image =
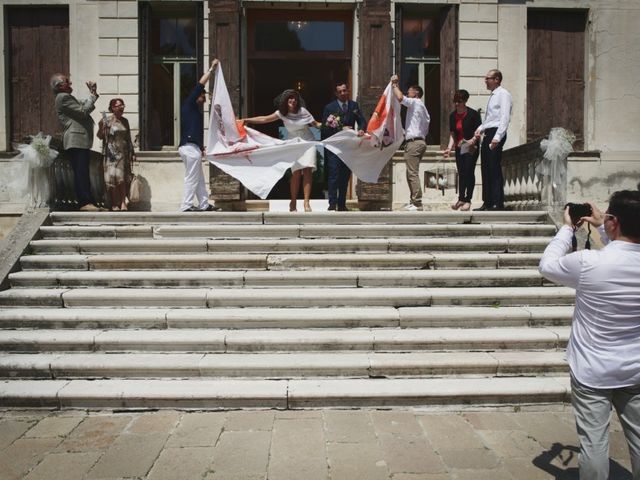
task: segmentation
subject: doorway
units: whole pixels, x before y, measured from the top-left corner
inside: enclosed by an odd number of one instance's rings
[[[145,150],[177,149],[180,139],[180,106],[195,86],[199,78],[197,72],[202,71],[202,2],[141,2],[140,7],[141,29],[140,41],[141,63],[141,146]]]
[[[247,16],[248,33],[247,56],[247,116],[266,115],[277,110],[273,99],[286,89],[296,89],[305,102],[305,106],[317,121],[321,121],[324,106],[334,98],[335,85],[339,82],[345,82],[351,87],[352,17],[352,11],[339,11],[327,12],[275,10],[249,10]],[[318,169],[314,177],[312,198],[323,198],[325,179],[321,156],[318,157]],[[271,191],[269,199],[289,199],[288,174]],[[278,138],[282,137],[282,122],[254,126],[260,131]]]

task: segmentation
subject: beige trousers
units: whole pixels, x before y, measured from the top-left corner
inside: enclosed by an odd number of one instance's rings
[[[410,192],[410,203],[418,207],[422,207],[422,192],[419,174],[419,167],[420,161],[427,147],[424,140],[413,140],[405,144],[404,158],[406,165],[406,177]]]

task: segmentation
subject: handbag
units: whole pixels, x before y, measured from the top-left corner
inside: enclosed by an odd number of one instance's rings
[[[142,199],[142,193],[143,187],[142,182],[138,176],[132,173],[132,176],[129,187],[128,197],[130,203],[139,203]]]

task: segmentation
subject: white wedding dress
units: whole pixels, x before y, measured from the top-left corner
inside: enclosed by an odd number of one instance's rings
[[[287,139],[299,138],[303,140],[312,141],[316,140],[308,125],[314,121],[313,116],[302,106],[297,114],[289,114],[284,116],[278,111],[276,111],[277,116],[282,120],[287,131]],[[312,168],[315,172],[316,168],[316,146],[312,145],[294,163],[291,168],[292,171],[300,170],[304,168]]]

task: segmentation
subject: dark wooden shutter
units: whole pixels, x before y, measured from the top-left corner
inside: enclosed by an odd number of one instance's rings
[[[392,35],[390,17],[390,0],[363,0],[360,9],[360,43],[359,48],[361,53],[359,64],[360,71],[359,80],[359,102],[364,111],[369,114],[373,111],[382,92],[386,86],[392,73],[391,48]]]
[[[240,117],[241,96],[240,91],[240,0],[209,0],[209,54],[211,58],[217,57],[220,61],[232,104],[237,116]],[[228,175],[217,167],[210,165],[210,185],[213,198],[217,201],[243,201],[246,197],[246,190],[239,181]]]
[[[10,117],[10,141],[20,143],[27,135],[34,135],[41,131],[46,134],[61,136],[62,130],[54,110],[54,99],[49,83],[50,76],[55,73],[69,73],[69,22],[68,7],[7,7],[8,72],[10,81],[9,93]],[[73,85],[80,89],[83,85]]]
[[[527,142],[547,135],[552,127],[563,127],[573,132],[577,137],[575,148],[580,149],[584,148],[584,68],[586,13],[582,11],[565,11],[528,9],[527,54]]]
[[[220,60],[231,100],[237,115],[240,115],[240,107],[241,101],[240,92],[240,0],[213,0],[209,2],[210,11],[209,20],[210,39],[209,43],[210,57],[216,57]]]
[[[458,86],[458,13],[457,6],[454,5],[442,8],[440,19],[440,113],[439,119],[432,118],[432,121],[440,121],[440,143],[442,149],[446,148],[449,138],[448,119],[451,108],[453,95]]]
[[[360,38],[359,51],[361,52],[359,64],[360,71],[359,78],[359,96],[358,101],[368,120],[373,111],[382,92],[386,86],[392,73],[392,41],[393,35],[391,30],[390,5],[390,0],[364,0],[360,6]],[[359,181],[356,189],[360,206],[365,209],[387,207],[391,207],[391,161],[382,171],[378,183],[367,183]]]
[[[148,130],[150,122],[149,119],[150,112],[149,103],[149,90],[148,86],[149,78],[150,55],[149,38],[150,6],[149,2],[140,2],[138,11],[139,17],[138,25],[139,65],[139,129],[140,133],[139,140],[139,146],[141,150],[150,150],[149,140],[150,136]]]
[[[395,19],[395,56],[394,73],[400,74],[401,71],[403,58],[402,57],[402,36],[403,12],[403,6],[400,4],[396,4]]]

